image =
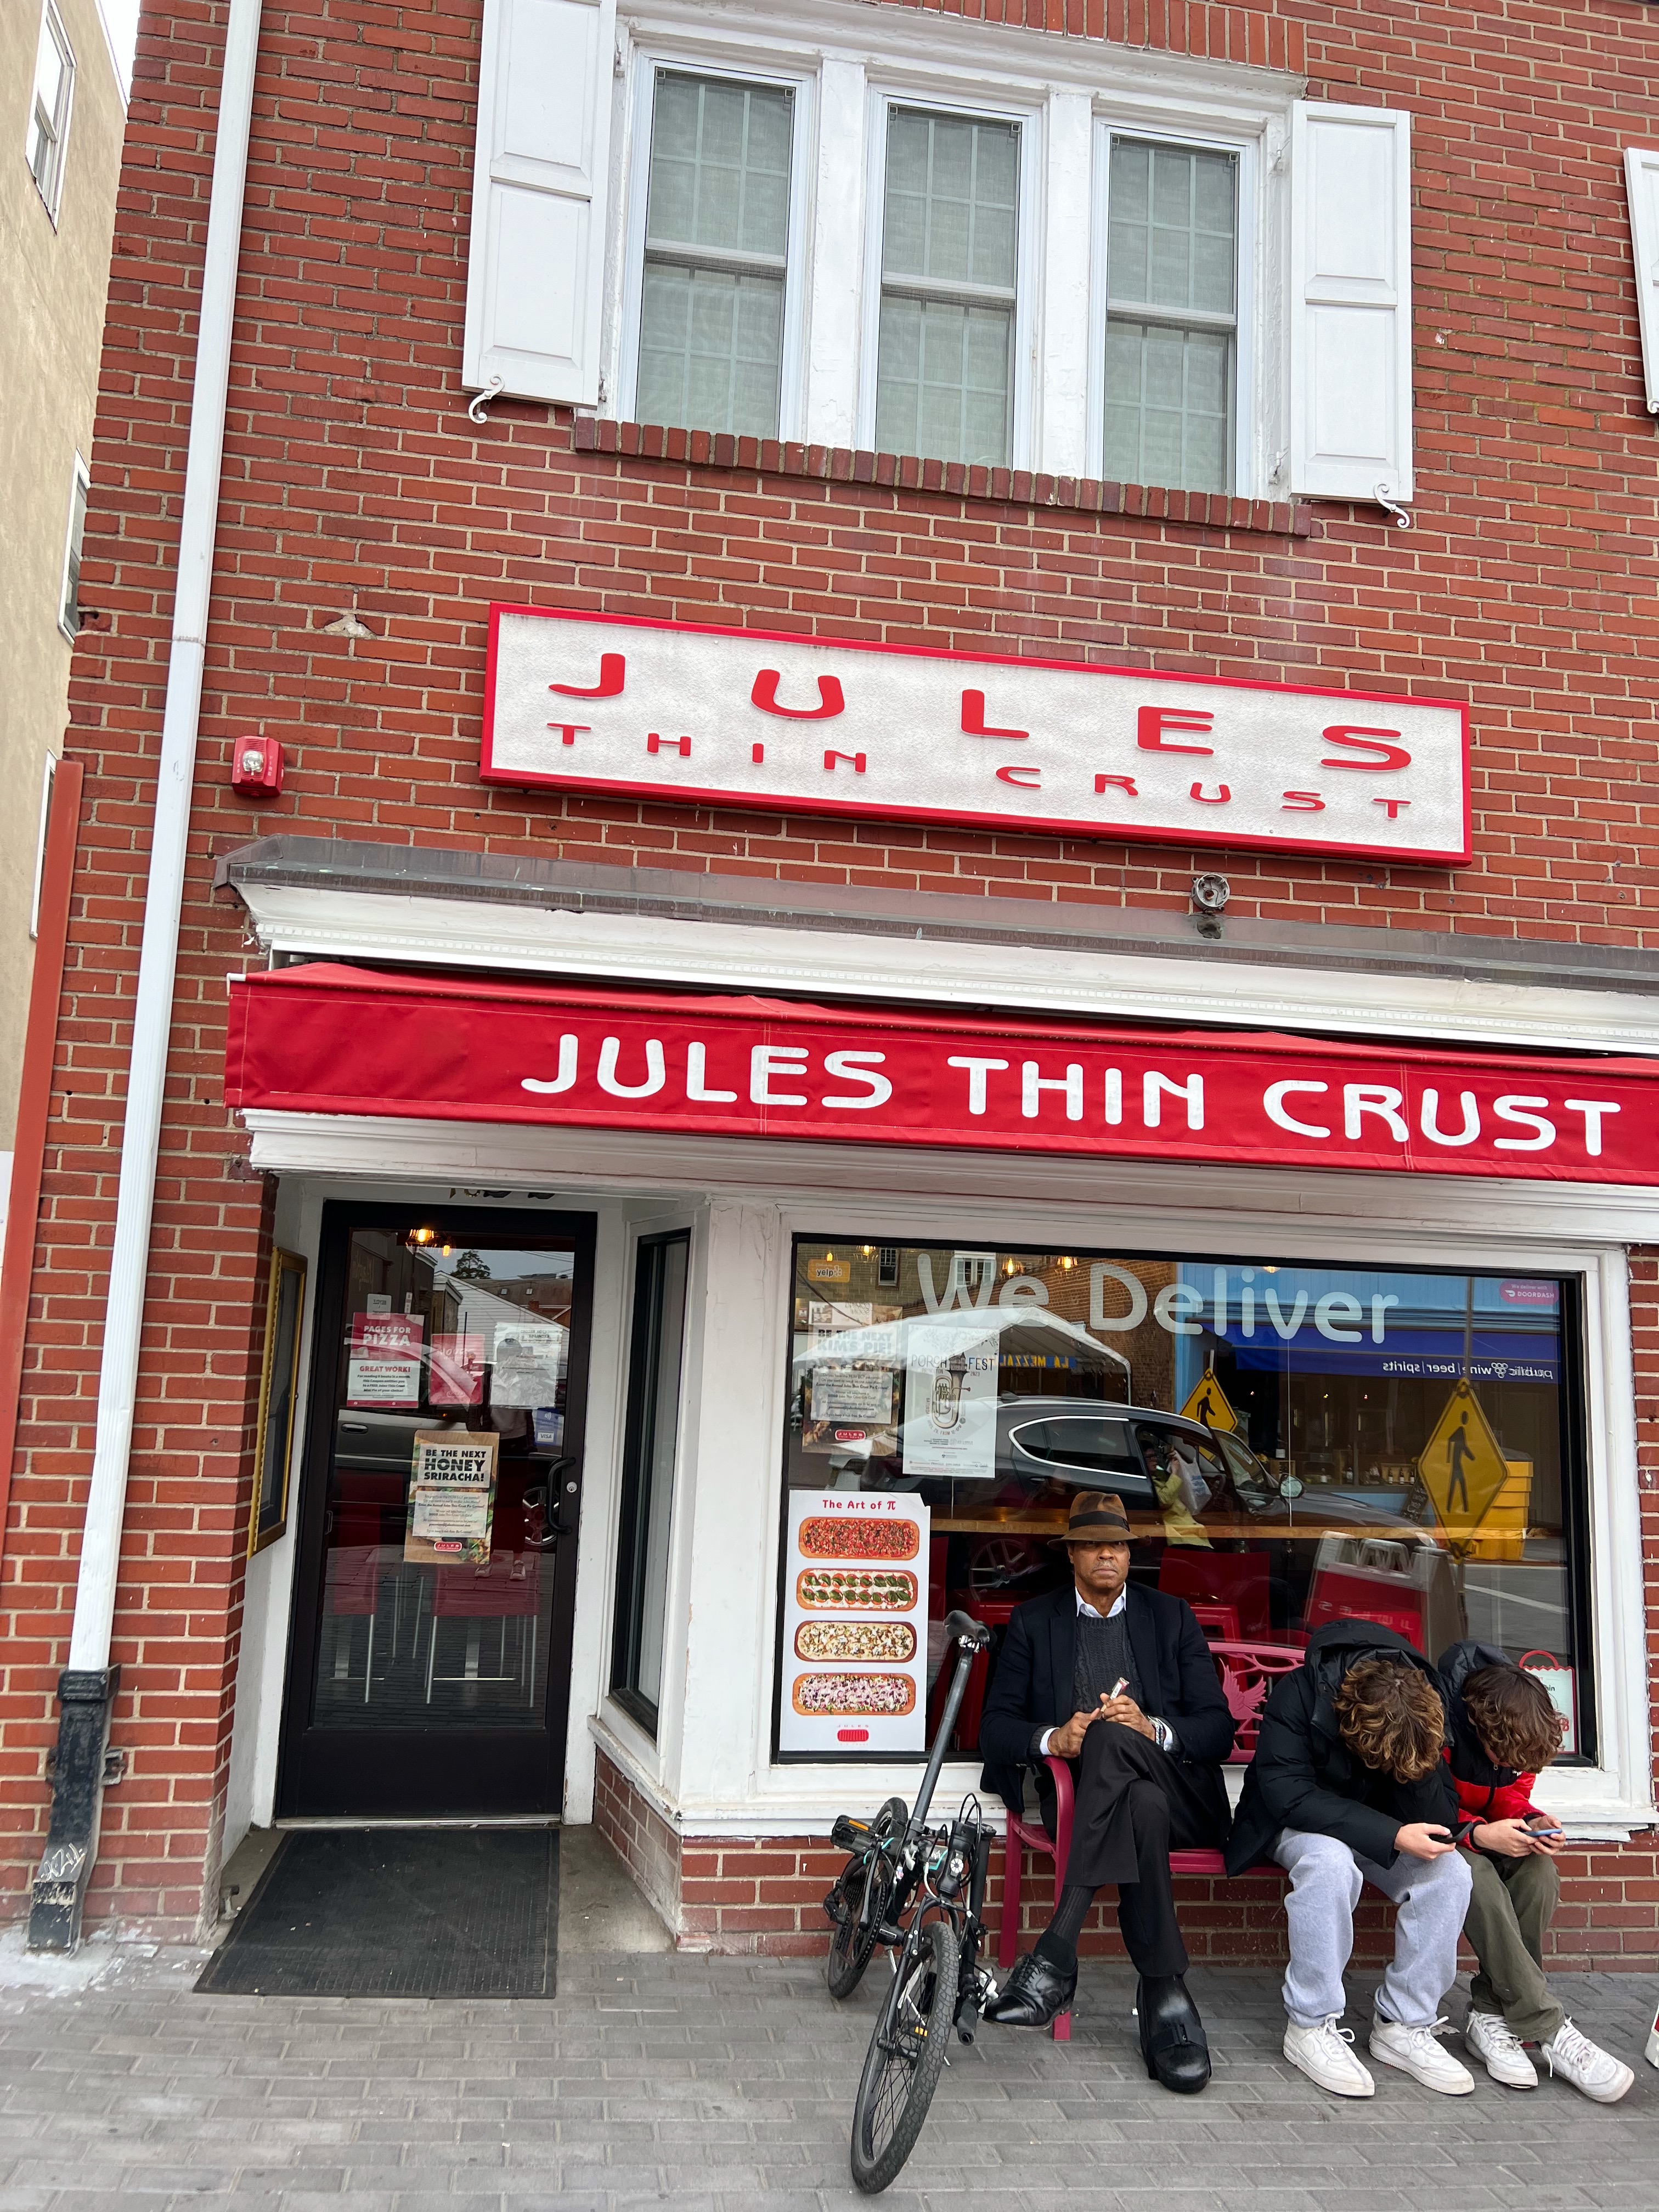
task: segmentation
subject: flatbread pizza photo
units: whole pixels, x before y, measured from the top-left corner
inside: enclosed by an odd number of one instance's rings
[[[830,1620],[803,1622],[797,1629],[794,1639],[795,1656],[807,1662],[872,1662],[903,1665],[915,1659],[917,1645],[915,1629],[907,1621],[848,1621]]]
[[[919,1524],[910,1518],[814,1516],[801,1522],[798,1546],[805,1558],[907,1561],[918,1556],[921,1540]]]
[[[801,1571],[796,1580],[796,1599],[802,1610],[845,1609],[865,1612],[908,1612],[920,1601],[916,1575],[906,1569],[815,1568]]]
[[[794,1680],[792,1700],[794,1711],[800,1716],[822,1718],[857,1717],[861,1717],[902,1718],[914,1711],[917,1689],[910,1675],[896,1673],[836,1673],[800,1675]]]

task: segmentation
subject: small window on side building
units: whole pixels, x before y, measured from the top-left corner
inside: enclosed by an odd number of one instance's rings
[[[89,482],[88,471],[78,453],[75,459],[58,624],[66,636],[76,637],[81,625],[79,588]]]
[[[75,73],[75,60],[67,34],[52,0],[47,0],[42,16],[26,145],[29,167],[45,204],[55,222],[60,200]]]

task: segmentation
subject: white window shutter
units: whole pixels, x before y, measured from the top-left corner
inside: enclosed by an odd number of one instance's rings
[[[1291,489],[1295,494],[1353,500],[1408,501],[1413,495],[1410,117],[1401,111],[1298,101],[1293,111],[1291,142]]]
[[[1659,414],[1659,148],[1633,148],[1626,149],[1625,162],[1634,256],[1646,401],[1649,411]]]
[[[600,368],[600,324],[615,33],[615,0],[485,0],[463,369],[465,387],[586,406],[598,404]]]

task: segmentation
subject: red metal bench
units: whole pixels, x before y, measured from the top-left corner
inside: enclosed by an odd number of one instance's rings
[[[1007,1816],[1003,1891],[999,1935],[999,1966],[1006,1972],[1016,1959],[1024,1893],[1024,1857],[1027,1849],[1054,1860],[1054,1899],[1058,1905],[1071,1845],[1075,1792],[1066,1761],[1052,1756],[1044,1760],[1055,1787],[1054,1836],[1051,1838],[1042,1823],[1011,1811]],[[1223,1691],[1238,1730],[1229,1764],[1246,1764],[1255,1751],[1257,1717],[1273,1679],[1302,1665],[1304,1653],[1291,1647],[1227,1642],[1212,1644]],[[1224,1855],[1217,1849],[1195,1849],[1173,1851],[1169,1858],[1172,1875],[1215,1877],[1225,1875]],[[1068,2042],[1072,2032],[1070,2011],[1057,2015],[1052,2028],[1053,2039]],[[1245,1875],[1282,1875],[1277,1864],[1264,1863],[1243,1870]]]

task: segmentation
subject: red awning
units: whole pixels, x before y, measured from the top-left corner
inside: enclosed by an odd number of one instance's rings
[[[320,963],[252,975],[232,981],[226,1100],[234,1109],[1036,1151],[1060,1153],[1639,1183],[1653,1179],[1659,1062],[1339,1043],[1267,1033],[1182,1032],[944,1017],[887,1006],[834,1008],[766,1000],[410,978]]]

